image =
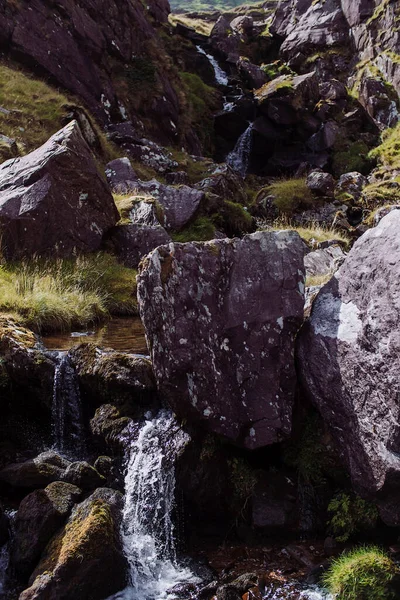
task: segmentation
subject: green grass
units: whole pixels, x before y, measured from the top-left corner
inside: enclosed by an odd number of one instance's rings
[[[220,92],[204,83],[198,75],[186,72],[181,72],[180,76],[185,94],[187,105],[187,113],[185,117],[192,128],[193,127],[201,142],[203,147],[209,150],[213,147],[214,130],[213,119],[214,112],[218,109],[218,105],[220,97]]]
[[[99,253],[66,260],[43,260],[35,259],[18,263],[0,265],[0,313],[15,315],[21,323],[38,332],[67,331],[80,326],[84,327],[92,323],[108,319],[111,314],[127,315],[137,314],[136,287],[136,271],[120,265],[114,257],[105,253]]]
[[[214,239],[215,235],[215,226],[210,218],[205,216],[200,216],[190,225],[179,233],[172,234],[172,237],[175,242],[206,241]]]
[[[393,597],[389,590],[389,585],[397,570],[394,563],[386,553],[377,547],[372,546],[358,548],[347,552],[334,561],[329,569],[323,576],[323,584],[334,596],[336,600],[386,600]]]
[[[46,142],[50,136],[63,127],[72,106],[79,107],[76,102],[45,82],[26,73],[10,62],[2,61],[0,65],[0,106],[10,113],[0,112],[0,132],[16,141],[19,155],[23,155],[35,149]],[[101,147],[99,151],[106,162],[118,156],[118,151],[107,139],[92,117],[88,115],[99,140]],[[5,145],[0,143],[0,163],[11,157]]]
[[[144,202],[155,205],[156,215],[161,225],[164,223],[164,211],[162,207],[152,195],[137,193],[133,192],[129,194],[114,194],[114,201],[120,214],[121,220],[120,224],[130,223],[130,213],[135,204],[139,202]]]
[[[262,188],[259,193],[266,193],[275,197],[274,203],[281,213],[285,214],[289,214],[294,212],[300,208],[310,208],[314,203],[314,198],[311,191],[307,186],[305,179],[293,178],[292,179],[280,180],[265,188]]]

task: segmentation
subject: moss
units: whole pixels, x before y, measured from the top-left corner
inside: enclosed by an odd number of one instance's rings
[[[238,203],[226,200],[225,200],[219,209],[218,213],[213,216],[213,221],[218,229],[220,229],[226,233],[228,237],[240,236],[246,233],[249,233],[254,230],[254,222],[252,217],[242,205]]]
[[[371,159],[368,146],[363,141],[354,142],[342,141],[335,146],[333,155],[332,166],[335,177],[339,177],[343,174],[348,172],[357,171],[363,174],[368,174],[373,165]]]
[[[181,231],[177,233],[172,234],[172,237],[175,242],[206,241],[211,240],[215,237],[215,226],[212,220],[208,217],[204,216],[200,216],[187,227]]]
[[[395,564],[386,553],[376,547],[372,546],[352,550],[344,554],[334,561],[323,577],[324,584],[337,600],[386,600],[392,597],[389,586],[397,571]]]
[[[293,179],[289,179],[277,181],[271,185],[261,189],[258,195],[261,193],[274,196],[274,204],[282,214],[289,214],[294,212],[300,208],[310,208],[314,203],[314,198],[310,189],[307,187],[306,180],[301,178],[295,178]]]
[[[378,512],[375,506],[356,495],[342,492],[336,495],[329,504],[328,508],[328,512],[332,515],[328,525],[331,532],[337,541],[342,542],[346,542],[357,533],[373,528],[376,524],[378,517]]]
[[[228,462],[230,470],[230,475],[234,490],[235,499],[239,507],[243,506],[251,496],[257,483],[257,478],[256,474],[246,460],[241,458],[234,458]]]
[[[126,71],[126,76],[133,91],[136,91],[136,84],[151,85],[155,84],[156,78],[156,69],[150,58],[140,57],[133,57]]]

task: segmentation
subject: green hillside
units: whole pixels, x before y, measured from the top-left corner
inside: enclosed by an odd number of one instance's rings
[[[170,0],[171,10],[178,13],[181,12],[202,11],[219,10],[225,10],[233,8],[245,3],[248,4],[255,4],[258,0],[237,0]]]

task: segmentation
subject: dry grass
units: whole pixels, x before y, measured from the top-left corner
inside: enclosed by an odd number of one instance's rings
[[[66,331],[79,326],[86,326],[91,323],[105,320],[112,314],[137,314],[136,289],[136,271],[126,268],[118,263],[114,257],[104,253],[100,253],[67,260],[34,260],[0,266],[0,312],[15,315],[21,323],[39,332]]]
[[[288,229],[297,231],[300,236],[310,247],[314,248],[320,243],[332,240],[336,240],[342,244],[347,248],[350,246],[351,240],[345,233],[331,227],[326,227],[316,223],[312,223],[309,225],[299,225],[291,223],[290,220],[280,219],[269,226],[261,227],[258,229],[265,230],[281,230]]]

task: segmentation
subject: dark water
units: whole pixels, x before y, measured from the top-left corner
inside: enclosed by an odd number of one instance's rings
[[[134,317],[124,318],[113,318],[109,322],[102,326],[84,331],[51,335],[42,337],[43,342],[48,350],[67,351],[74,346],[83,342],[91,342],[102,348],[110,348],[119,351],[148,355],[148,351],[145,338],[143,325],[139,317]]]

